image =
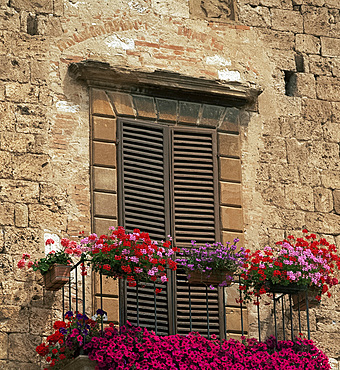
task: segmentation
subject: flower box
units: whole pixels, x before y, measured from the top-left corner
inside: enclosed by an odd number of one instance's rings
[[[306,296],[305,292],[303,292],[299,294],[295,294],[292,296],[293,302],[293,309],[296,310],[301,309],[299,310],[304,311],[307,309],[306,300]],[[320,302],[315,296],[320,295],[320,289],[310,289],[309,288],[307,298],[308,296],[308,308],[314,308],[318,306]]]
[[[45,289],[49,291],[57,291],[69,281],[71,266],[63,265],[59,264],[55,264],[51,266],[51,267],[43,276]]]
[[[63,369],[64,370],[94,370],[96,365],[96,362],[89,360],[88,356],[84,355],[80,355],[66,365]]]
[[[203,273],[199,270],[196,270],[189,273],[190,277],[188,277],[188,281],[190,285],[203,285],[201,284],[208,285],[216,286],[218,285],[225,281],[226,281],[225,286],[229,286],[231,284],[232,280],[233,279],[226,279],[226,276],[231,276],[234,274],[233,273],[227,270],[219,270],[213,271],[210,273]]]
[[[305,285],[300,285],[292,283],[291,283],[287,285],[278,284],[274,284],[270,281],[268,285],[267,290],[272,293],[293,294],[291,295],[295,294],[294,295],[300,292],[305,292],[307,288]]]

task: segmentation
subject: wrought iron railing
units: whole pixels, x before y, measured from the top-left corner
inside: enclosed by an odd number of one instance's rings
[[[292,300],[293,293],[286,292],[282,293],[274,293],[271,302],[269,310],[262,310],[259,298],[257,298],[256,313],[256,319],[249,323],[257,327],[257,334],[251,333],[252,337],[256,337],[260,341],[264,339],[263,326],[264,319],[269,321],[269,328],[266,332],[266,336],[273,335],[278,339],[285,340],[289,338],[293,341],[304,331],[309,340],[311,336],[310,317],[308,295],[307,291],[299,292],[300,296],[305,296],[305,307],[306,314],[302,314],[301,305],[299,299],[297,304],[293,305]],[[82,260],[72,267],[71,274],[69,281],[62,289],[62,312],[64,316],[67,311],[79,312],[91,316],[93,313],[91,291],[91,276],[86,276],[81,274],[81,264],[86,262]],[[209,301],[209,287],[202,287],[205,297],[206,336],[211,337],[212,329],[211,322],[211,304]],[[223,330],[221,338],[225,338],[230,334],[226,318],[226,300],[227,288],[220,288],[223,304],[220,305],[223,313],[219,316],[223,318],[220,324]],[[237,308],[240,308],[240,329],[237,333],[243,337],[249,334],[249,329],[245,327],[245,323],[244,310],[246,306],[243,302],[243,293],[239,289],[239,302]],[[193,289],[188,285],[188,333],[194,329],[195,310],[193,306]],[[153,297],[153,302],[149,302],[154,309],[154,317],[153,324],[147,328],[153,330],[157,335],[159,328],[159,324],[157,320],[158,309],[157,302],[158,296],[154,292]],[[141,288],[136,287],[136,326],[143,325],[140,319],[141,313],[140,296]],[[168,329],[170,334],[176,334],[176,313],[172,311],[169,323],[173,327]],[[103,276],[99,273],[99,287],[100,307],[103,311]],[[174,293],[172,289],[168,289],[167,294],[170,294],[169,301],[175,298]],[[123,318],[120,314],[120,324],[125,324]],[[120,299],[120,305],[124,304],[125,299]],[[152,287],[156,289],[156,284]],[[104,324],[102,320],[102,330]],[[236,304],[232,305],[236,308]]]

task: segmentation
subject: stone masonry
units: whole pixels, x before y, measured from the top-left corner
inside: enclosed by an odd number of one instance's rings
[[[242,234],[246,247],[259,248],[305,228],[334,241],[340,249],[340,162],[339,158],[340,124],[340,2],[336,0],[213,0],[205,1],[183,0],[89,0],[85,2],[74,0],[0,0],[0,369],[41,369],[34,347],[51,331],[51,323],[60,316],[60,293],[44,292],[40,276],[18,270],[15,265],[25,251],[38,258],[44,254],[44,233],[54,233],[60,236],[77,236],[80,231],[91,232],[90,151],[89,89],[85,84],[75,80],[67,73],[70,63],[91,60],[107,63],[116,67],[149,72],[160,70],[179,73],[184,76],[241,83],[247,87],[262,90],[255,107],[241,111],[231,107],[228,111],[228,124],[236,127],[237,138],[227,136],[221,139],[222,162],[241,162],[242,185],[221,184],[221,207],[238,209],[236,217],[222,213],[226,238],[233,222],[237,223],[236,231]],[[333,297],[322,301],[321,306],[311,312],[312,338],[330,357],[337,358],[340,354],[340,311],[338,305],[339,289],[333,288]],[[92,175],[101,191],[107,187],[116,191],[115,175],[105,179],[95,171]],[[240,155],[231,158],[229,147],[238,146]],[[108,166],[112,174],[116,166]],[[240,231],[240,217],[244,229]]]

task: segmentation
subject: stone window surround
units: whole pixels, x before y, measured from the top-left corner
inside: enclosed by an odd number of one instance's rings
[[[116,143],[116,118],[127,117],[161,123],[199,127],[216,128],[218,136],[219,188],[219,198],[221,239],[224,243],[237,237],[243,241],[243,213],[242,208],[240,130],[239,108],[255,106],[259,90],[250,89],[238,83],[225,84],[215,81],[188,77],[168,72],[157,72],[149,73],[115,69],[104,63],[88,61],[69,65],[69,74],[76,79],[86,82],[90,89],[91,151],[91,168],[92,230],[99,234],[107,232],[108,226],[117,225],[118,214],[117,205]],[[119,302],[118,285],[104,283],[105,295],[103,305],[111,320],[118,322]],[[94,279],[94,306],[99,307],[99,281]],[[234,323],[238,313],[236,308],[228,308],[232,315],[227,315],[227,321]]]

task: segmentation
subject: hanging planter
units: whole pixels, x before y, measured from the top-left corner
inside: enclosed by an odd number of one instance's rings
[[[296,310],[301,309],[299,310],[304,311],[307,309],[306,298],[306,292],[302,292],[297,294],[292,295],[293,303],[293,309]],[[311,288],[313,289],[308,289],[307,297],[308,301],[308,308],[314,308],[318,306],[320,302],[316,297],[316,296],[320,296],[320,289],[316,289]]]
[[[43,276],[45,289],[49,291],[56,291],[58,290],[67,283],[69,282],[71,267],[71,266],[64,265],[60,264],[53,264],[50,268]]]
[[[188,275],[188,281],[190,285],[203,285],[201,284],[207,285],[218,286],[218,285],[223,283],[225,281],[224,286],[229,286],[233,280],[232,278],[233,274],[234,273],[228,270],[221,270],[213,271],[209,273],[203,273],[199,270],[196,270],[191,272]]]

